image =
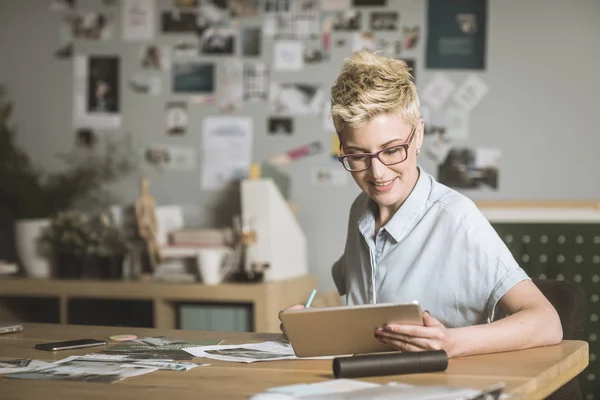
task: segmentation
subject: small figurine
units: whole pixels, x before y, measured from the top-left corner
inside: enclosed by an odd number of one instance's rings
[[[149,194],[149,183],[148,179],[144,178],[140,181],[140,195],[135,202],[135,213],[138,232],[141,237],[146,243],[146,248],[151,268],[153,271],[160,261],[160,253],[156,239],[157,232],[156,207],[155,199]]]

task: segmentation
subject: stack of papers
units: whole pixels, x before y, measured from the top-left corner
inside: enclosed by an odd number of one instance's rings
[[[146,374],[160,369],[176,371],[185,371],[209,364],[199,364],[160,359],[146,359],[136,360],[127,355],[90,354],[83,356],[71,356],[53,363],[47,363],[40,361],[32,360],[26,367],[2,368],[0,373],[6,373],[5,377],[17,379],[60,380],[83,382],[98,382],[111,383],[120,381],[126,378]],[[7,363],[3,360],[0,364]]]
[[[496,400],[510,397],[501,394],[505,384],[500,384],[484,391],[468,388],[460,388],[448,386],[418,386],[396,383],[392,382],[386,385],[347,379],[334,380],[316,383],[284,386],[271,388],[264,392],[250,397],[251,400],[288,400],[303,399],[312,400],[316,399],[329,400],[394,400],[398,399],[423,400]]]
[[[264,361],[299,359],[295,354],[291,345],[287,342],[271,341],[266,342],[232,345],[223,345],[194,347],[190,347],[183,349],[196,357],[203,357],[217,360],[248,363]],[[310,359],[330,359],[334,357],[314,357]],[[304,360],[309,358],[300,358]]]
[[[186,360],[191,360],[195,357],[190,353],[183,350],[189,347],[198,348],[198,346],[217,345],[221,340],[187,341],[158,336],[159,337],[145,337],[130,341],[126,341],[102,351],[103,354],[118,355],[126,355],[133,359],[149,359]]]
[[[11,360],[0,360],[0,374],[7,374],[25,371],[35,368],[48,365],[48,363],[42,361],[29,359],[15,359]]]

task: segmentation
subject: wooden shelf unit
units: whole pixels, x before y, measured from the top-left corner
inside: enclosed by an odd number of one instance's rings
[[[69,301],[73,299],[126,300],[144,300],[152,303],[153,328],[164,329],[176,329],[177,304],[182,303],[218,303],[243,304],[252,306],[252,319],[254,332],[279,332],[278,311],[295,303],[303,303],[316,285],[315,277],[308,275],[288,280],[266,283],[226,283],[212,286],[200,284],[139,282],[133,281],[69,280],[54,280],[15,278],[0,279],[0,320],[10,320],[34,322],[48,322],[35,317],[37,307],[28,306],[28,302],[34,301],[40,304],[40,299],[47,299],[51,307],[58,305],[58,322],[65,324],[69,323]]]

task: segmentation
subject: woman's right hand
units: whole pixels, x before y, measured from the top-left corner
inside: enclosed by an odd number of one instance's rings
[[[281,312],[289,310],[297,310],[305,308],[303,304],[295,304],[281,311],[280,312],[281,315]],[[281,319],[279,316],[280,322],[280,329],[282,333],[284,338],[287,340],[288,339],[285,330],[283,323],[282,324]]]

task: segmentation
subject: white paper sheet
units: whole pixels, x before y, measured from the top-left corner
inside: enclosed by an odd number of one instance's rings
[[[351,0],[320,0],[320,7],[321,11],[345,11],[351,9],[352,5]]]
[[[461,106],[470,111],[477,105],[479,104],[481,100],[489,90],[489,87],[482,79],[475,75],[470,75],[460,86],[454,96],[454,101]]]
[[[155,0],[124,0],[122,13],[123,17],[123,40],[151,40],[154,38],[155,26]]]
[[[154,167],[161,171],[191,171],[195,169],[196,161],[196,153],[195,149],[187,146],[182,146],[159,144],[154,143],[147,146],[142,150],[142,156],[147,166],[148,165]]]
[[[433,109],[437,110],[449,98],[456,86],[454,82],[444,74],[438,73],[432,78],[423,91],[422,95],[422,99],[430,105]]]
[[[247,177],[252,159],[253,121],[250,117],[209,117],[204,119],[203,126],[203,162],[201,187],[206,190],[220,190],[225,188],[232,180],[243,179]]]
[[[449,107],[444,111],[445,134],[448,139],[455,140],[464,140],[469,138],[469,112],[463,108],[457,107]]]
[[[342,186],[348,183],[348,178],[350,174],[340,166],[335,168],[333,167],[328,168],[324,167],[316,167],[312,169],[311,179],[311,183],[315,185],[325,186],[329,185],[338,186]]]
[[[296,71],[301,70],[304,66],[303,54],[304,44],[300,41],[279,41],[274,44],[273,56],[274,58],[274,69],[281,71]]]
[[[184,350],[198,357],[203,357],[217,360],[235,362],[250,363],[264,361],[271,361],[293,359],[299,359],[295,354],[291,345],[287,342],[267,341],[266,342],[234,345],[224,345],[206,346],[185,348]],[[310,359],[329,359],[334,357],[313,357]]]
[[[42,367],[49,365],[49,363],[39,360],[24,359],[20,360],[0,360],[0,374],[6,374],[26,371],[37,368]]]

